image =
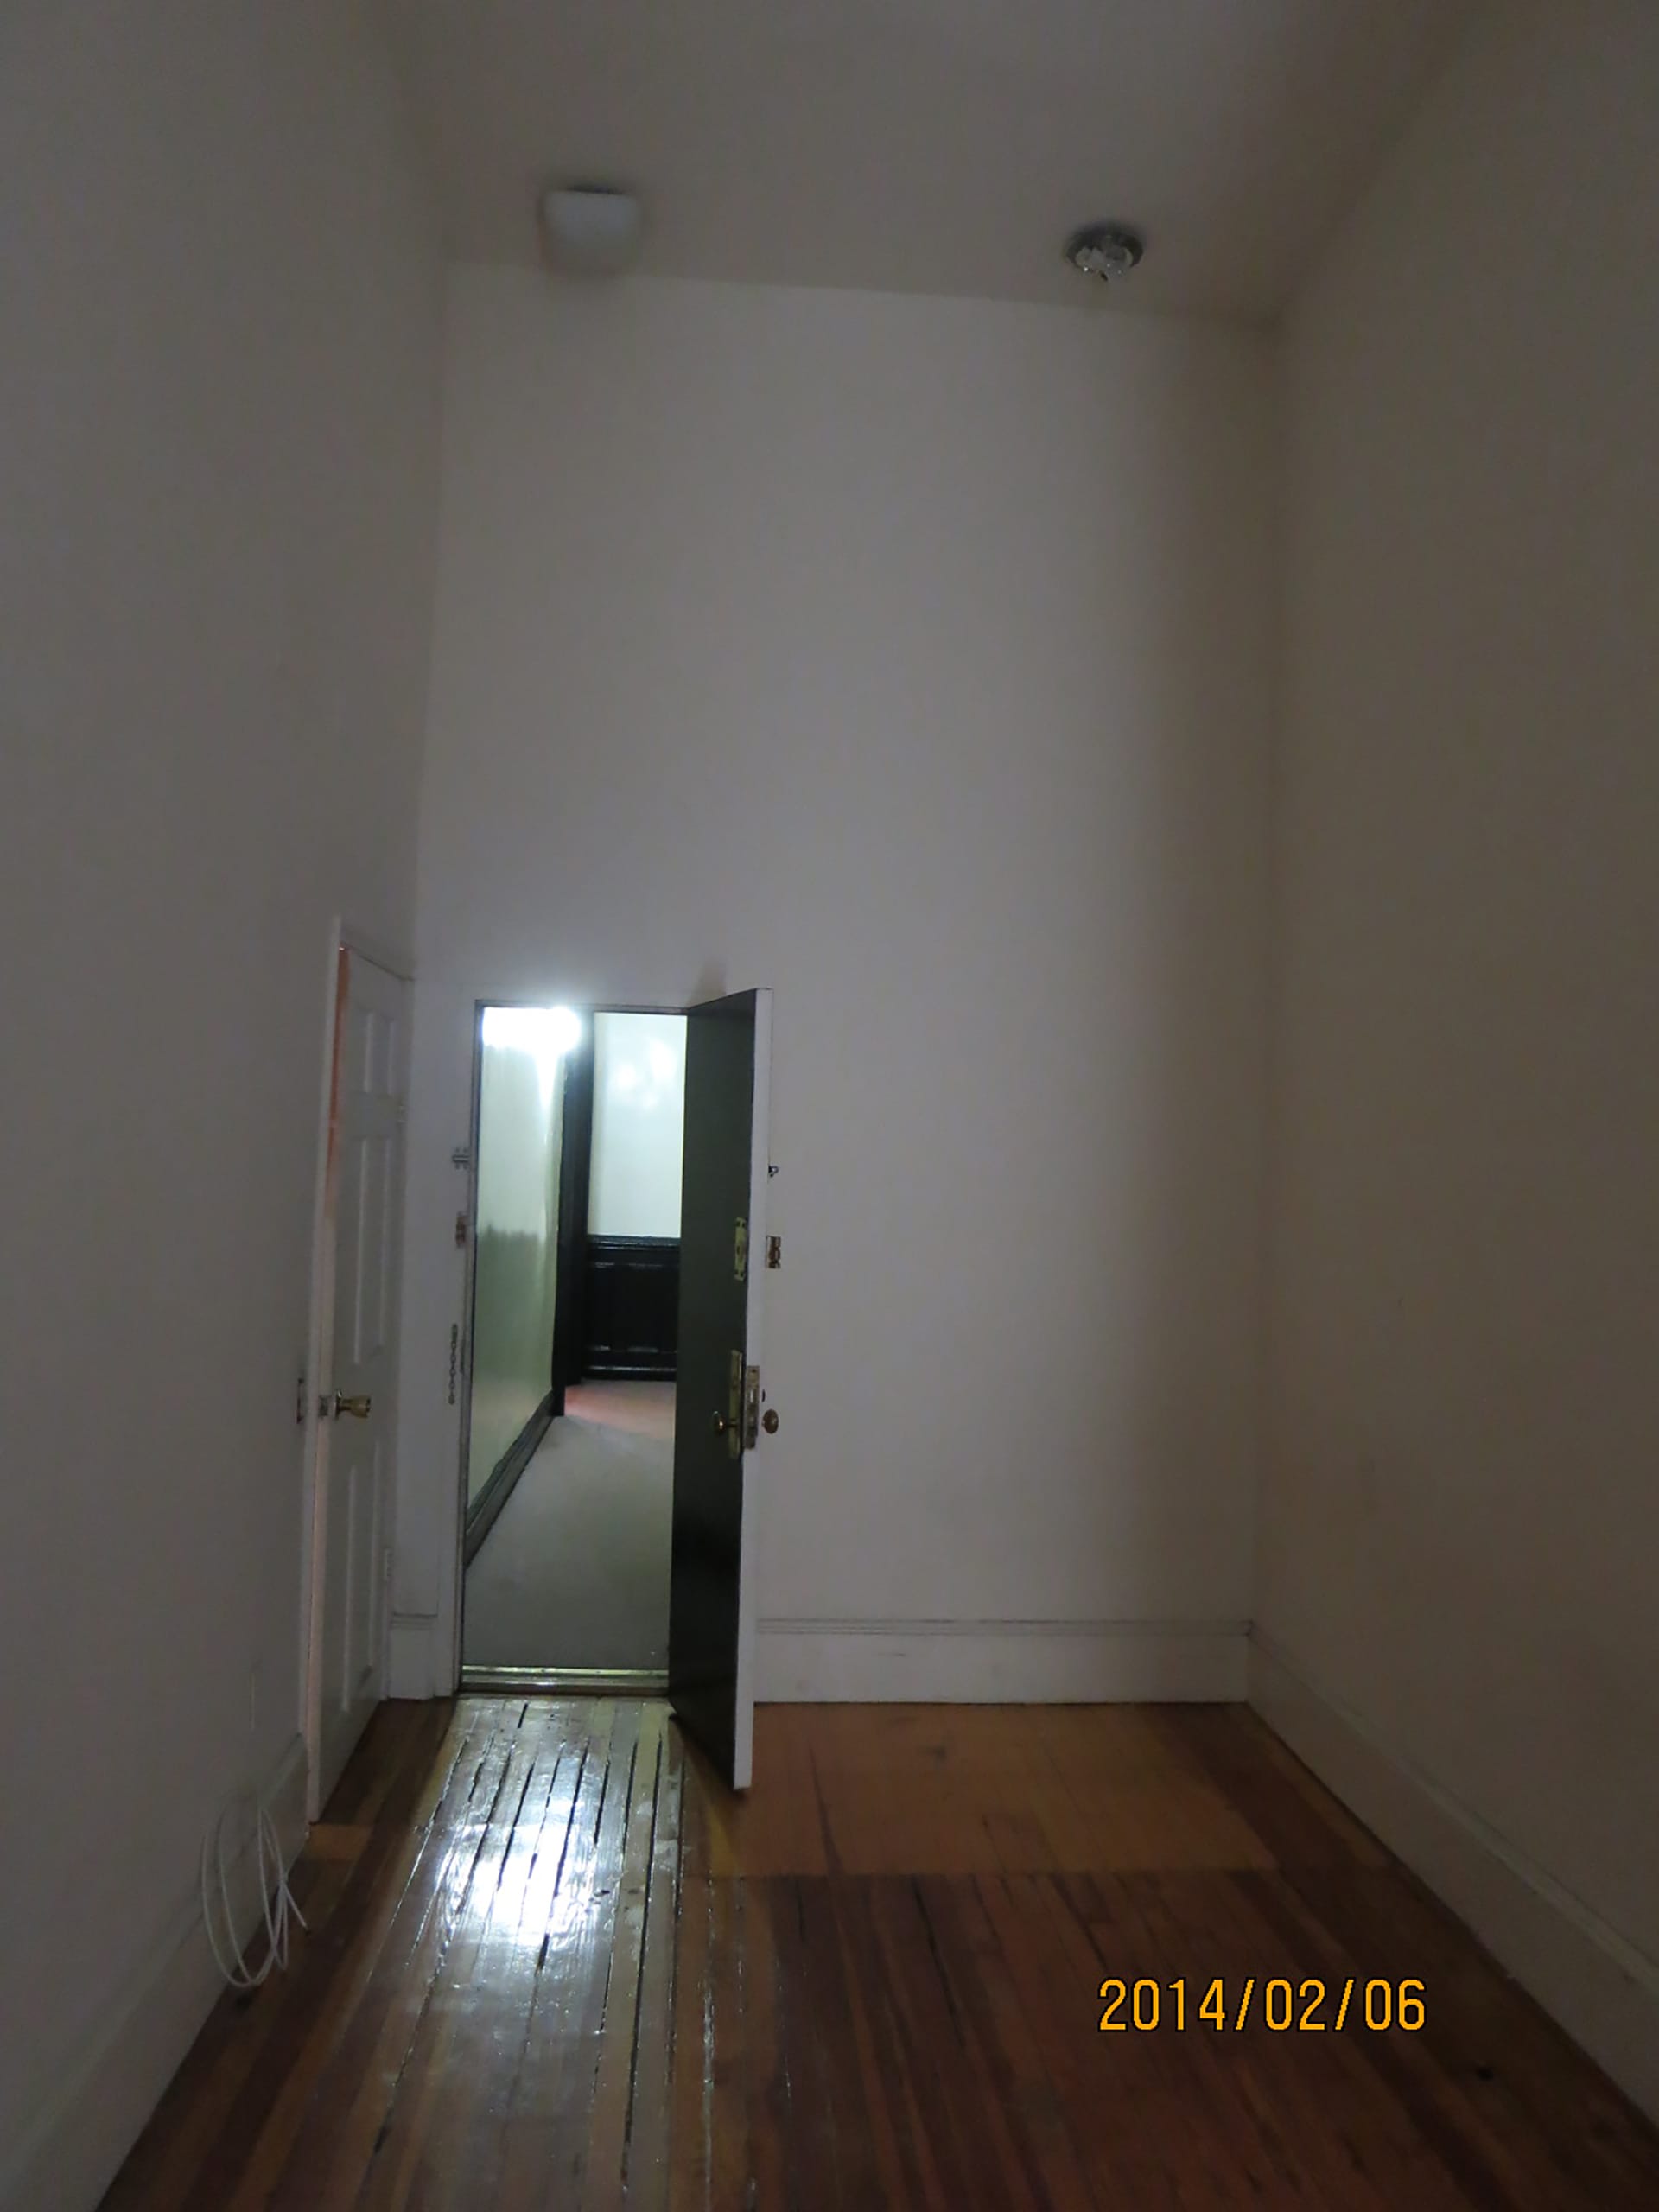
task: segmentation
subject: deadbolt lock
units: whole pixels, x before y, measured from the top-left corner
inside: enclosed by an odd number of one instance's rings
[[[776,1412],[769,1408],[762,1414],[760,1368],[743,1365],[739,1353],[734,1351],[730,1358],[730,1386],[728,1413],[715,1413],[710,1420],[714,1435],[725,1438],[729,1455],[735,1461],[744,1451],[754,1449],[762,1429],[770,1435],[777,1432],[779,1422]]]
[[[722,1416],[717,1414],[714,1423],[715,1433],[725,1437],[729,1459],[735,1463],[741,1459],[744,1440],[743,1418],[743,1364],[741,1353],[734,1349],[729,1355],[729,1377],[727,1413]]]

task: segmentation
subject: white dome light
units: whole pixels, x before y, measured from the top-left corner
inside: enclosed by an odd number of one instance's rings
[[[557,273],[578,276],[600,276],[618,275],[632,262],[643,235],[643,214],[639,200],[629,193],[609,188],[551,188],[541,201],[541,227],[548,261]]]

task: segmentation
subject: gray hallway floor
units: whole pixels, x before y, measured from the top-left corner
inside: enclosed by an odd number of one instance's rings
[[[660,1670],[666,1668],[674,1385],[671,1382],[592,1382],[570,1389],[564,1416],[555,1422],[466,1573],[463,1656],[467,1667]]]

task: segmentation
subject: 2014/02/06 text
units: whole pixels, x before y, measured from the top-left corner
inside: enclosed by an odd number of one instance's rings
[[[1423,1980],[1348,1978],[1340,1984],[1311,1977],[1294,1983],[1287,1978],[1248,1976],[1230,1982],[1217,1976],[1203,1984],[1181,1976],[1165,1982],[1109,1977],[1100,1983],[1098,1995],[1104,2007],[1098,2022],[1099,2032],[1143,2032],[1206,2027],[1217,2032],[1239,2032],[1256,2024],[1275,2033],[1342,2031],[1352,2025],[1379,2033],[1395,2028],[1409,2033],[1421,2029],[1427,2020]]]

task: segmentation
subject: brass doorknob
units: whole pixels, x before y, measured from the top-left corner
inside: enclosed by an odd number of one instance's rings
[[[761,1416],[761,1427],[767,1434],[776,1434],[779,1427],[779,1418],[776,1409],[768,1407]]]
[[[345,1415],[358,1419],[368,1419],[372,1409],[372,1398],[368,1395],[350,1396],[343,1395],[336,1390],[333,1402],[333,1413],[335,1419]]]

